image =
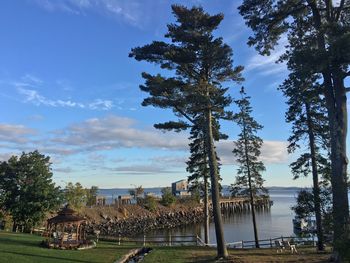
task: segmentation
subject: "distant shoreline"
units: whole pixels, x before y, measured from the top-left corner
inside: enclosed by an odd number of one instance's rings
[[[311,189],[311,187],[300,187],[292,186],[288,187],[278,186],[272,186],[270,187],[265,187],[269,190],[296,190],[307,189]],[[133,189],[133,187],[118,187],[116,188],[99,188],[100,191],[111,190],[126,190]],[[144,187],[145,190],[156,190],[161,189],[168,186],[162,186],[158,187]],[[223,189],[227,189],[231,186],[225,185],[223,185]]]

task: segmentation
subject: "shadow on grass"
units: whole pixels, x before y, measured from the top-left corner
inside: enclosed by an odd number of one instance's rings
[[[85,261],[74,259],[70,259],[59,257],[48,256],[40,255],[34,254],[36,255],[26,253],[14,252],[12,252],[0,250],[0,253],[12,254],[22,256],[28,256],[37,258],[50,259],[60,260],[60,262],[66,262],[64,261],[71,262],[75,262],[88,263],[91,261]]]
[[[7,238],[1,237],[0,239],[0,243],[5,244],[13,245],[17,246],[19,245],[29,247],[34,247],[32,246],[39,247],[40,247],[40,242],[42,241],[36,240],[31,240]]]

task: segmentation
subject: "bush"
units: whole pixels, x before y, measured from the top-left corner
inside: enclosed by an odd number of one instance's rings
[[[167,188],[163,188],[162,191],[162,197],[161,204],[165,206],[170,206],[176,202],[176,199],[174,195],[173,197],[173,195],[170,188],[168,186]]]
[[[155,198],[156,197],[150,196],[146,196],[144,200],[144,207],[148,210],[152,212],[155,212],[157,209],[157,202]]]

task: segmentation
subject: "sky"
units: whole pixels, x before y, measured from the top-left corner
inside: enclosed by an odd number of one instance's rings
[[[288,73],[285,65],[274,63],[285,49],[283,38],[270,57],[261,57],[253,47],[248,47],[246,43],[251,32],[236,10],[240,2],[236,0],[204,1],[132,0],[9,0],[1,2],[0,15],[0,124],[0,161],[7,160],[11,156],[36,149],[51,157],[54,181],[63,187],[67,182],[79,182],[86,187],[95,185],[101,188],[126,188],[141,185],[145,187],[169,186],[171,182],[188,177],[185,163],[188,156],[188,133],[162,132],[154,129],[152,124],[175,119],[170,110],[141,106],[141,102],[147,96],[138,89],[143,82],[141,72],[165,73],[158,67],[145,62],[140,62],[128,57],[131,48],[147,44],[154,40],[165,40],[166,24],[174,22],[170,4],[182,4],[188,6],[199,5],[211,14],[223,13],[225,17],[215,34],[232,47],[235,66],[241,65],[245,67],[243,74],[245,81],[241,84],[227,83],[230,95],[237,98],[242,84],[250,96],[254,118],[265,127],[259,134],[264,140],[261,158],[268,169],[263,175],[267,186],[308,186],[312,184],[311,178],[293,179],[288,165],[296,157],[288,155],[286,148],[291,126],[284,122],[285,99],[277,89]],[[229,140],[217,142],[218,153],[222,163],[221,175],[225,186],[233,183],[237,168],[234,157],[231,152],[239,130],[233,122],[223,122],[223,132],[229,135]],[[231,110],[237,110],[232,104]]]

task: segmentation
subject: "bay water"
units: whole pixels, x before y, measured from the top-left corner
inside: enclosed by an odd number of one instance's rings
[[[270,210],[258,211],[256,213],[256,217],[258,228],[259,239],[266,239],[284,236],[291,236],[293,233],[293,229],[292,220],[294,216],[291,206],[295,205],[297,193],[300,189],[294,188],[290,189],[274,188],[269,190],[271,200],[274,202]],[[226,242],[229,243],[244,240],[254,240],[252,221],[252,217],[250,212],[245,212],[243,213],[236,213],[228,215],[223,215],[224,230]],[[200,236],[203,240],[204,236],[204,228],[202,223],[187,225],[176,228],[155,230],[146,234],[152,236],[179,236]],[[109,203],[118,196],[128,194],[128,189],[100,189],[99,194],[106,196],[108,204]],[[210,243],[216,243],[214,222],[210,222]],[[151,192],[157,195],[161,195],[161,188],[145,188],[145,192]],[[224,194],[228,194],[224,189]]]

